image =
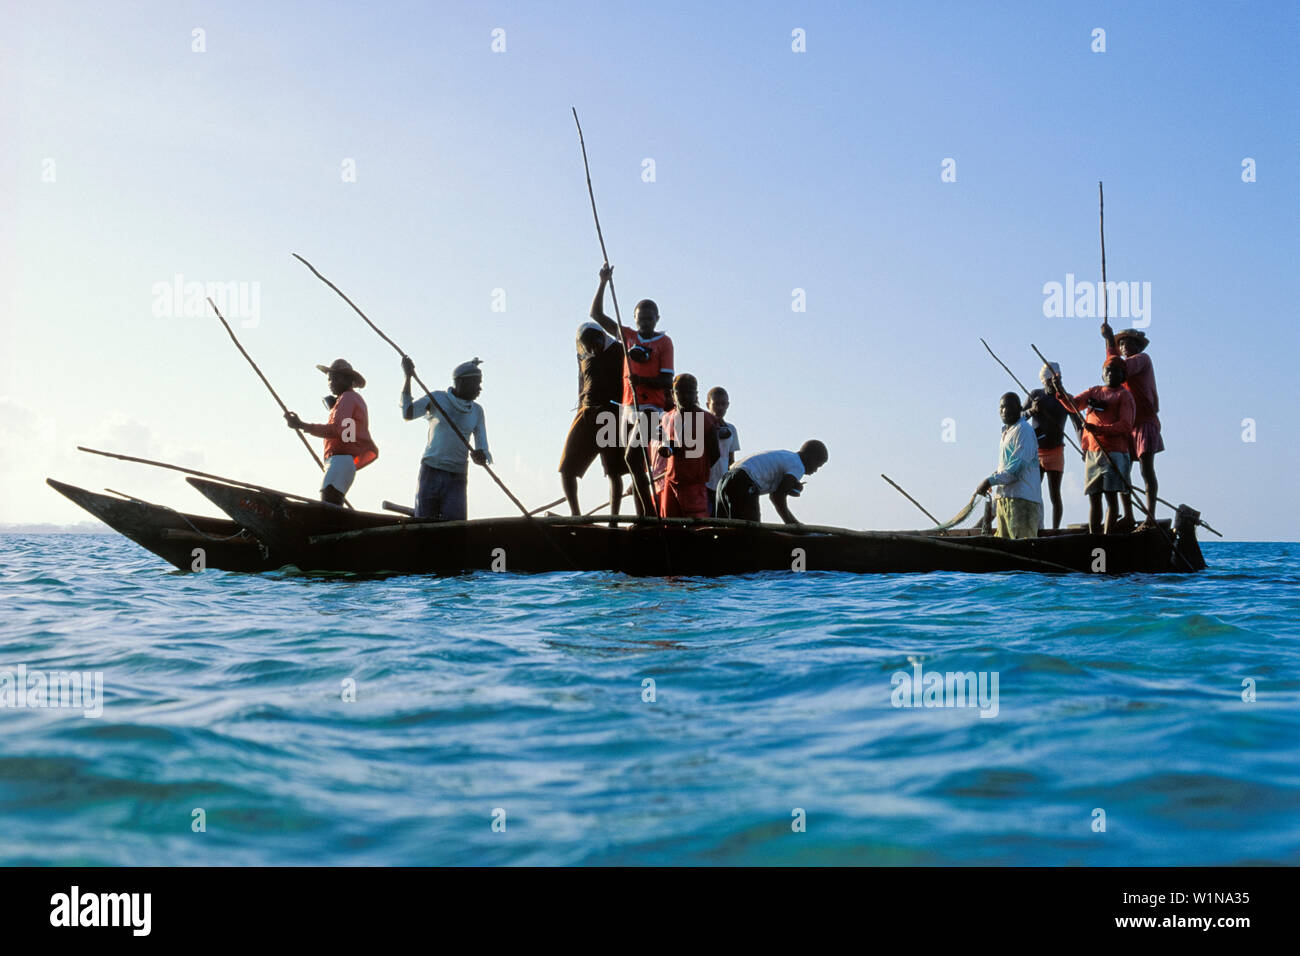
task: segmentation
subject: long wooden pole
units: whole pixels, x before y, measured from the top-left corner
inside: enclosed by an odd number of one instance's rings
[[[986,341],[981,336],[980,340],[988,352],[1001,367],[1003,367],[1021,389],[1028,396],[1030,391],[1018,378],[1012,371],[993,351]]]
[[[881,476],[884,480],[898,491],[908,500],[925,514],[936,526],[942,523],[927,510],[915,499],[900,486],[882,472]]]
[[[609,261],[597,210],[585,143],[576,107],[571,107],[579,137],[588,191],[603,261],[605,267],[609,267]],[[613,278],[611,273],[608,283],[619,329],[619,339],[623,352],[627,381],[631,383],[630,357],[626,339],[622,332],[621,314]],[[649,436],[645,436],[646,440],[641,443],[646,467],[647,477],[653,491],[653,469],[648,450]],[[632,406],[638,431],[634,434],[639,435],[640,415],[635,386],[631,387]],[[658,515],[657,507],[652,499],[647,510],[652,510]],[[633,482],[634,490],[636,486],[634,478]]]
[[[226,484],[274,494],[296,500],[317,503],[321,503],[317,500],[251,483],[199,471],[168,463],[99,450],[83,446],[77,446],[77,450],[119,460],[158,467],[220,482]]]
[[[654,498],[654,485],[653,468],[649,452],[649,435],[642,436],[640,431],[641,419],[635,386],[631,384],[631,374],[629,350],[623,328],[612,272],[608,280],[619,332],[618,338],[623,348],[625,371],[630,388],[635,426],[632,437],[645,439],[640,442],[646,470],[647,483],[651,491],[651,501],[644,503],[647,513],[658,519],[662,518]],[[609,260],[599,220],[583,133],[575,106],[571,107],[580,142],[587,187],[604,265],[609,267]],[[660,524],[660,537],[665,555],[665,561],[671,573],[671,563],[667,541]],[[639,498],[635,476],[631,476],[634,490]]]
[[[1106,283],[1106,264],[1104,234],[1104,201],[1103,184],[1099,180],[1099,220],[1101,255],[1101,269],[1103,292],[1103,322],[1108,324],[1108,287]]]
[[[208,301],[214,312],[237,349],[246,360],[261,380],[283,412],[287,415],[289,410],[258,366],[241,344],[215,303],[212,298],[208,297]],[[316,464],[323,472],[325,468],[324,464],[301,431],[295,430],[295,433]],[[353,507],[344,495],[344,503],[348,508]]]
[[[324,276],[309,262],[299,254],[293,253],[294,257],[304,264],[312,273],[334,291],[386,342],[405,359],[408,354],[389,337],[340,289]],[[432,392],[418,376],[413,374],[413,378],[439,413],[442,419],[467,448],[473,450],[468,438],[432,394]],[[489,465],[485,463],[481,466],[526,518],[531,516],[528,510],[497,475]]]

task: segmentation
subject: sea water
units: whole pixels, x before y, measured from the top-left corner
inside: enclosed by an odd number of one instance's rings
[[[721,579],[636,579],[620,575],[479,573],[455,578],[180,573],[117,535],[0,535],[0,864],[1080,864],[1085,865],[1300,864],[1300,594],[1296,544],[1205,544],[1210,570],[1193,576],[877,575],[771,573]],[[99,714],[83,692],[100,678]],[[81,698],[70,693],[70,674],[87,676]]]

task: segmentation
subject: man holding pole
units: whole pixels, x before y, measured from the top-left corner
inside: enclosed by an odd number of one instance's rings
[[[1085,458],[1085,492],[1090,498],[1089,533],[1115,533],[1118,514],[1117,501],[1119,494],[1130,492],[1131,447],[1134,415],[1134,399],[1123,386],[1125,379],[1125,362],[1120,356],[1111,356],[1104,364],[1102,374],[1104,385],[1095,386],[1071,398],[1056,377],[1057,388],[1070,406],[1081,414],[1087,409],[1082,442]],[[1102,526],[1102,498],[1104,494],[1107,506],[1106,521]]]
[[[437,391],[413,401],[411,391],[411,381],[415,374],[414,362],[404,355],[401,363],[405,378],[401,395],[402,416],[407,422],[421,416],[429,419],[427,444],[421,460],[415,504],[415,517],[448,520],[467,520],[467,474],[469,457],[478,465],[488,465],[491,460],[487,441],[484,412],[475,400],[482,391],[481,359],[476,358],[457,366],[453,373],[454,385],[446,391]],[[472,451],[463,436],[473,436],[474,446]]]
[[[317,365],[318,369],[327,374],[329,387],[334,400],[325,400],[331,406],[328,421],[323,424],[304,423],[295,412],[285,411],[284,416],[289,427],[326,440],[324,450],[325,472],[321,488],[321,501],[341,506],[358,470],[378,458],[378,449],[368,432],[368,411],[365,401],[354,389],[365,387],[365,379],[345,359],[338,359],[329,366]]]
[[[658,514],[648,471],[649,444],[657,437],[660,417],[665,410],[671,409],[674,353],[672,340],[667,334],[655,332],[660,312],[654,300],[642,299],[634,309],[635,329],[619,325],[604,313],[604,295],[612,277],[613,267],[607,264],[599,270],[600,283],[591,306],[590,315],[606,332],[623,342],[625,351],[623,397],[623,438],[626,446],[625,459],[633,479],[637,515],[642,516]]]
[[[1106,342],[1106,353],[1108,357],[1120,356],[1124,363],[1126,375],[1124,385],[1134,401],[1134,418],[1132,432],[1134,452],[1139,462],[1142,476],[1144,481],[1147,507],[1145,520],[1135,530],[1143,530],[1155,526],[1155,510],[1157,502],[1158,486],[1154,465],[1155,455],[1164,449],[1158,412],[1159,403],[1151,358],[1144,352],[1149,340],[1141,330],[1128,329],[1115,334],[1107,322],[1102,324],[1101,333]],[[1133,517],[1131,493],[1126,493],[1123,498],[1126,521],[1132,523]]]

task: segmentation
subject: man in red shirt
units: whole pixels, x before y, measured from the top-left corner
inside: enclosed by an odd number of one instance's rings
[[[619,325],[603,312],[604,294],[612,276],[613,267],[606,264],[600,269],[600,283],[590,310],[590,317],[617,339],[621,336],[625,350],[623,399],[623,434],[626,446],[625,458],[633,479],[637,515],[655,514],[656,506],[647,469],[649,443],[658,437],[659,419],[663,412],[672,408],[673,344],[669,336],[655,331],[659,318],[659,310],[654,300],[644,299],[636,304],[634,312],[635,329]]]
[[[345,359],[338,359],[329,366],[317,365],[318,370],[326,373],[334,401],[326,400],[330,407],[330,414],[326,424],[305,424],[295,412],[285,412],[285,419],[290,427],[324,439],[324,455],[326,467],[321,489],[321,501],[341,506],[357,471],[377,459],[378,449],[368,430],[368,412],[365,400],[353,389],[365,387],[365,379]]]
[[[1144,353],[1149,339],[1141,330],[1128,329],[1115,334],[1107,322],[1102,324],[1101,333],[1106,342],[1106,356],[1121,356],[1125,364],[1126,376],[1125,387],[1134,398],[1135,414],[1132,436],[1135,454],[1139,461],[1144,482],[1147,502],[1147,516],[1137,530],[1154,527],[1158,488],[1154,464],[1155,455],[1164,449],[1158,412],[1159,403],[1151,358]],[[1125,518],[1130,523],[1133,519],[1131,494],[1124,495]]]
[[[1134,413],[1134,398],[1123,386],[1126,374],[1124,360],[1117,355],[1107,359],[1103,367],[1103,385],[1093,387],[1067,400],[1081,413],[1086,413],[1082,442],[1086,460],[1084,489],[1090,500],[1089,531],[1094,534],[1103,531],[1101,498],[1105,495],[1107,507],[1104,533],[1114,533],[1118,510],[1118,496],[1130,488],[1128,477],[1131,466],[1131,448]],[[1054,377],[1059,393],[1066,395],[1058,375]]]
[[[692,374],[680,374],[673,381],[675,408],[665,414],[661,420],[663,439],[657,454],[668,461],[659,495],[659,514],[664,517],[709,518],[707,484],[712,467],[721,457],[715,416],[699,406],[697,380]]]

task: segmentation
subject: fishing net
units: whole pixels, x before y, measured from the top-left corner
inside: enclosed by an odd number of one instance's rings
[[[981,496],[973,494],[964,508],[948,521],[936,526],[933,530],[944,531],[952,529],[967,519],[974,508],[976,502]]]

